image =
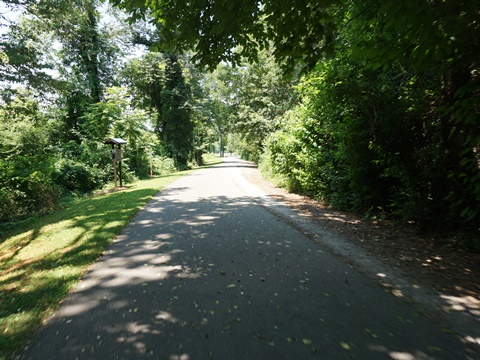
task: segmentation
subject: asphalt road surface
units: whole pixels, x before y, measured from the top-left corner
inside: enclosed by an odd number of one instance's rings
[[[224,164],[195,172],[173,183],[156,196],[132,221],[99,261],[93,265],[78,288],[70,294],[56,313],[36,335],[21,358],[30,359],[201,359],[393,359],[397,360],[428,359],[474,359],[456,335],[444,331],[401,300],[389,294],[264,208],[258,200],[258,191],[241,175],[250,164],[234,158],[227,158]]]

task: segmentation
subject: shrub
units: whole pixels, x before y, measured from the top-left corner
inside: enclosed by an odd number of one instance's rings
[[[54,177],[55,183],[67,190],[73,192],[87,193],[102,186],[104,182],[104,172],[97,168],[91,167],[85,164],[77,162],[73,160],[63,159],[56,164]]]
[[[58,188],[52,181],[47,174],[40,171],[34,171],[25,178],[15,177],[11,182],[3,184],[3,186],[0,190],[0,220],[5,221],[17,218],[27,217],[33,214],[44,213],[53,210],[57,208],[61,192]]]
[[[166,175],[172,173],[176,171],[174,160],[170,158],[166,157],[154,157],[152,162],[154,175],[155,174],[162,175]]]
[[[0,188],[0,221],[5,221],[11,219],[24,215],[25,211],[21,205],[24,201],[26,195],[21,191],[9,188]]]

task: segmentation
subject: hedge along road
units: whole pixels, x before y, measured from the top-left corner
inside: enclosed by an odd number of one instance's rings
[[[91,268],[77,289],[68,296],[60,308],[37,334],[21,357],[27,359],[283,359],[467,359],[473,357],[455,335],[445,332],[410,306],[384,291],[378,286],[333,256],[325,249],[264,208],[258,198],[260,191],[245,179],[243,174],[251,164],[235,158],[227,158],[223,164],[198,171],[176,181],[159,193],[133,220],[101,258]]]

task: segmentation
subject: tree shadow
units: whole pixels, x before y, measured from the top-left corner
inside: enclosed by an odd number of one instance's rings
[[[239,359],[252,358],[268,359],[317,358],[396,358],[435,357],[441,349],[443,358],[466,353],[462,343],[454,337],[436,328],[416,311],[383,291],[292,228],[280,222],[278,218],[263,210],[255,198],[219,196],[192,201],[171,200],[166,192],[153,198],[142,211],[136,215],[98,262],[93,265],[78,289],[67,297],[61,309],[35,337],[22,357],[53,358],[72,358],[84,354],[96,359],[118,357],[123,358],[153,357],[158,359],[197,358]],[[99,239],[93,239],[65,253],[60,264],[54,261],[44,266],[66,266],[71,262],[88,261],[89,248]],[[94,215],[76,220],[76,225],[86,229],[96,221]],[[36,297],[39,293],[26,293],[21,296]],[[170,192],[182,190],[173,187]]]
[[[211,167],[207,167],[207,169],[212,168],[250,168],[255,169],[259,167],[256,164],[248,162],[241,160],[232,160],[234,161],[224,162],[220,164]]]

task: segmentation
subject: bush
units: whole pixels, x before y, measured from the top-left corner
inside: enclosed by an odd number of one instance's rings
[[[124,159],[122,162],[122,184],[129,183],[131,183],[139,179],[138,178],[137,175],[135,171],[131,170],[130,165],[131,167],[129,159]],[[118,161],[117,164],[117,181],[120,181],[120,169]],[[113,180],[113,165],[110,169],[109,176],[109,180]]]
[[[35,171],[25,178],[13,178],[11,182],[0,188],[0,221],[7,221],[12,219],[26,217],[34,214],[45,213],[57,208],[60,196],[60,192],[58,188],[45,173],[39,171]]]
[[[172,173],[176,171],[174,160],[170,158],[164,157],[154,157],[152,162],[153,168],[153,173],[159,175],[166,175]]]
[[[88,165],[71,160],[63,159],[56,164],[54,178],[55,183],[67,190],[73,192],[87,193],[102,186],[104,183],[104,172],[100,169],[88,166]]]
[[[57,185],[53,183],[50,173],[44,173],[41,171],[34,171],[29,177],[27,183],[27,189],[26,193],[29,200],[30,201],[29,208],[38,213],[45,213],[56,209],[60,198],[61,192]]]
[[[0,221],[4,221],[19,217],[25,214],[25,209],[21,205],[24,201],[26,197],[25,193],[21,191],[9,188],[0,188]]]

